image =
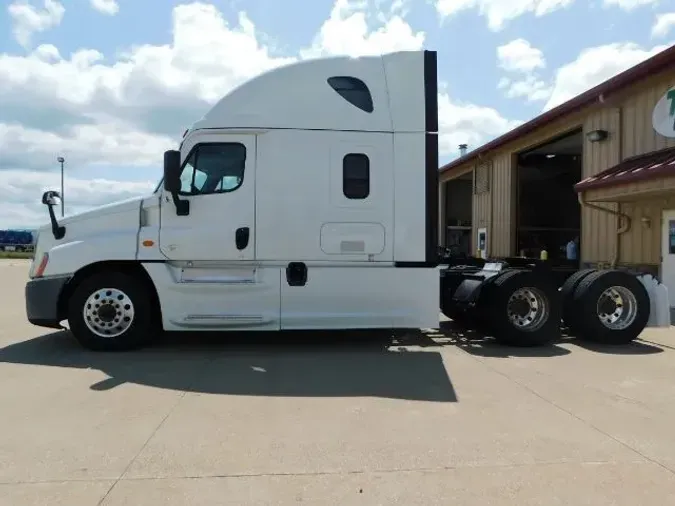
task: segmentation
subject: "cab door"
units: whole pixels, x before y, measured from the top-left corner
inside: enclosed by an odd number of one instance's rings
[[[255,260],[255,182],[256,160],[256,136],[241,134],[200,134],[185,140],[184,151],[189,152],[183,161],[182,188],[178,198],[189,201],[189,215],[179,216],[170,194],[163,192],[161,204],[160,250],[168,259],[191,261],[238,261]]]

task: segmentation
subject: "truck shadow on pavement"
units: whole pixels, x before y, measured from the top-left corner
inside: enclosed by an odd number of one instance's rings
[[[92,352],[82,349],[67,331],[47,334],[0,349],[0,363],[28,364],[67,368],[99,370],[109,377],[90,386],[92,390],[105,391],[127,383],[188,392],[230,395],[296,397],[374,397],[436,402],[457,402],[457,396],[439,350],[402,350],[390,333],[372,332],[250,333],[168,334],[152,347],[131,352],[108,353]]]
[[[642,342],[617,347],[592,345],[567,337],[547,346],[524,348],[501,346],[492,339],[472,331],[462,330],[451,322],[443,322],[439,331],[360,331],[245,333],[173,333],[163,335],[154,346],[142,350],[120,353],[97,353],[82,349],[68,332],[53,332],[0,349],[0,363],[8,363],[99,370],[109,377],[90,386],[92,390],[103,392],[127,383],[188,392],[230,395],[293,397],[373,397],[438,402],[457,402],[458,398],[449,376],[450,371],[441,354],[444,347],[455,347],[474,356],[496,358],[529,357],[553,357],[571,354],[568,343],[599,353],[644,355],[663,352],[662,348]]]
[[[527,347],[514,347],[500,345],[492,338],[476,331],[462,328],[451,321],[442,322],[438,333],[428,335],[437,344],[453,345],[475,356],[498,358],[521,357],[551,357],[568,355],[573,352],[568,348],[560,345],[571,345],[594,353],[620,355],[644,355],[661,353],[665,350],[654,343],[650,343],[642,341],[635,341],[629,344],[616,346],[598,344],[581,340],[576,338],[563,329],[561,338],[545,346]]]

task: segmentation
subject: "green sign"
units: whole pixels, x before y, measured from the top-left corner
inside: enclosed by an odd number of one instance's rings
[[[675,88],[672,88],[667,91],[657,103],[653,111],[653,115],[652,119],[653,123],[653,127],[656,132],[665,137],[675,138]]]

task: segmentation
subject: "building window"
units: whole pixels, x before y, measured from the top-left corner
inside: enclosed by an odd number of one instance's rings
[[[365,199],[369,196],[370,188],[370,174],[369,159],[367,155],[363,154],[356,154],[352,153],[346,155],[343,159],[343,193],[346,198],[356,200],[361,199]]]
[[[482,194],[488,192],[490,189],[490,179],[492,166],[491,162],[486,162],[479,165],[475,168],[474,175],[474,194]]]
[[[231,192],[239,188],[243,182],[246,157],[246,149],[244,145],[239,143],[214,143],[212,144],[198,144],[189,154],[181,175],[182,184],[180,194],[185,195],[200,195]]]
[[[361,80],[353,77],[345,76],[337,76],[328,78],[327,82],[339,95],[352,104],[365,112],[370,113],[374,111],[372,96],[366,84]]]

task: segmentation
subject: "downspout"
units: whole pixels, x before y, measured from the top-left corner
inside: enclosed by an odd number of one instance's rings
[[[618,262],[620,254],[620,236],[630,230],[632,221],[630,216],[618,210],[617,211],[591,203],[585,201],[583,191],[578,193],[578,200],[581,206],[611,214],[618,217],[618,225],[616,231],[616,244],[614,252],[610,261],[610,266],[613,270]]]
[[[615,242],[615,249],[612,257],[610,261],[610,268],[615,269],[620,256],[621,235],[629,231],[631,227],[632,221],[631,217],[621,211],[621,204],[617,202],[617,211],[594,204],[586,202],[583,191],[578,193],[578,201],[582,207],[586,207],[617,216],[618,220]],[[623,111],[622,107],[617,107],[618,117],[617,139],[619,155],[617,160],[620,164],[623,160]]]

